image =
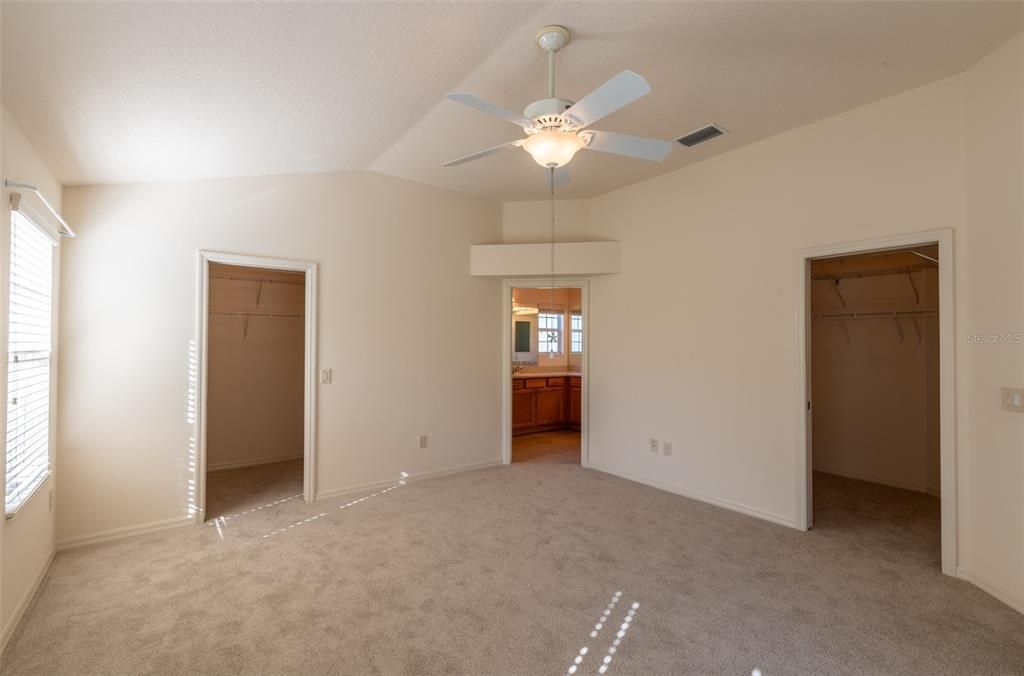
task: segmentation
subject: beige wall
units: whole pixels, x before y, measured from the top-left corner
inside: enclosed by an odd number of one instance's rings
[[[502,205],[502,243],[529,243],[550,241],[550,204],[547,200],[539,202],[507,202]],[[555,205],[556,237],[558,242],[588,241],[593,239],[590,227],[590,200],[557,200]]]
[[[0,523],[0,637],[0,650],[14,628],[13,622],[24,609],[54,550],[55,519],[50,504],[50,492],[57,483],[58,459],[54,457],[57,415],[51,417],[51,459],[55,472],[20,510],[15,518]],[[62,193],[61,187],[5,106],[2,115],[2,177],[37,186],[55,208],[60,209]],[[0,317],[7,318],[8,298],[10,211],[4,207],[0,212]],[[0,324],[0,344],[7,346],[7,323],[5,318]],[[6,358],[3,358],[0,378],[6,383]],[[56,269],[59,273],[60,247],[55,250]],[[6,431],[0,426],[0,439],[6,438]],[[59,305],[59,296],[55,296],[55,306]],[[57,362],[56,349],[52,361]],[[4,191],[4,205],[8,191]],[[0,482],[1,492],[5,482]]]
[[[964,227],[957,232],[957,299],[958,465],[961,481],[961,566],[968,575],[990,589],[1016,598],[1018,610],[1024,609],[1024,415],[1000,410],[1000,386],[1024,387],[1024,346],[1011,342],[987,343],[989,335],[1024,333],[1024,165],[1024,40],[1020,35],[965,72],[963,106],[965,178]],[[984,341],[972,340],[973,335],[985,337]]]
[[[265,283],[258,283],[259,269],[241,273],[212,263],[209,287],[207,429],[207,470],[214,470],[303,457],[304,439],[304,320],[305,296],[302,274],[292,275],[264,271]],[[226,315],[222,312],[247,312],[280,315],[272,317]]]
[[[813,469],[939,495],[939,394],[938,383],[939,325],[937,317],[918,318],[916,331],[912,319],[818,319],[812,321]],[[832,287],[832,280],[815,280],[811,290],[812,314],[854,312],[901,311],[938,308],[938,274],[935,268],[913,273],[920,296],[919,304],[905,275],[846,278],[841,283],[844,307]],[[851,269],[856,266],[856,258],[847,259]]]
[[[796,387],[797,352],[795,250],[818,246],[944,228],[955,228],[956,357],[959,556],[960,573],[1024,612],[1024,416],[1000,411],[1000,385],[1024,385],[1024,355],[1019,344],[971,344],[969,335],[1024,331],[1024,224],[1021,210],[1024,55],[1020,35],[964,73],[789,132],[592,200],[585,229],[574,223],[572,236],[622,241],[622,273],[592,279],[590,302],[590,453],[593,466],[784,523],[794,524],[801,453],[796,446],[795,412],[803,405]],[[507,241],[530,239],[543,203],[504,208],[503,234]],[[654,456],[645,450],[648,437],[674,441],[673,457]]]
[[[500,210],[496,204],[403,180],[365,172],[333,173],[65,189],[65,211],[80,235],[65,251],[63,280],[60,456],[68,479],[59,486],[58,541],[157,523],[173,522],[186,517],[192,425],[187,417],[190,349],[195,333],[197,252],[201,249],[319,261],[319,367],[333,368],[334,384],[319,386],[317,493],[391,480],[404,470],[412,475],[497,461],[500,457],[500,281],[469,277],[469,245],[499,238]],[[429,434],[429,449],[417,449],[417,434]]]

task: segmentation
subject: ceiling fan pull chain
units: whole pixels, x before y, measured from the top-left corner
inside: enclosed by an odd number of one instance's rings
[[[549,178],[550,210],[550,247],[551,297],[550,304],[553,313],[555,306],[555,204],[554,177],[555,167],[548,168]],[[549,357],[554,358],[558,347],[555,341],[556,334],[552,332],[548,334],[549,336]]]

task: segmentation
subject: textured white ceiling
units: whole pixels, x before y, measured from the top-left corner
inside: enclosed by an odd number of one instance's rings
[[[447,90],[464,89],[516,111],[546,94],[546,65],[532,37],[541,24],[562,23],[573,31],[573,42],[558,55],[558,95],[576,100],[625,67],[643,74],[653,86],[652,94],[594,125],[601,129],[670,139],[714,121],[733,133],[694,149],[676,148],[668,160],[658,164],[584,151],[570,165],[572,180],[558,191],[569,198],[596,195],[962,70],[1022,28],[1021,3],[932,2],[438,3],[97,3],[17,2],[3,1],[3,100],[65,185],[163,180],[366,168],[500,200],[538,199],[546,194],[544,172],[522,151],[514,150],[459,167],[441,168],[442,161],[518,137],[518,128],[442,99]]]

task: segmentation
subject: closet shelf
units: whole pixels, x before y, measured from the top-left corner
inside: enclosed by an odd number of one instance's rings
[[[286,285],[296,285],[301,286],[305,284],[304,278],[297,280],[274,279],[259,277],[238,277],[223,275],[211,274],[210,279],[226,281],[233,281],[253,283],[283,284]]]
[[[228,311],[219,311],[211,310],[210,315],[245,317],[245,318],[254,317],[279,318],[304,318],[304,315],[300,314],[277,313],[265,312],[250,312]]]
[[[889,311],[861,312],[848,312],[826,313],[814,315],[812,319],[852,319],[909,318],[932,317],[938,316],[938,309],[923,309],[921,310]]]
[[[844,272],[816,273],[811,275],[812,281],[824,281],[865,278],[869,277],[907,275],[926,270],[937,270],[937,265],[926,263],[917,265],[883,269]]]

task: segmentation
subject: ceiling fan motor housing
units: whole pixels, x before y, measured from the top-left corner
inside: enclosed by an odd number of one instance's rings
[[[572,101],[556,97],[543,99],[531,103],[524,109],[523,116],[539,122],[541,126],[560,126],[564,120],[561,116],[567,110],[575,103]],[[550,120],[541,120],[538,118],[553,118],[556,117],[560,118],[557,124]]]

